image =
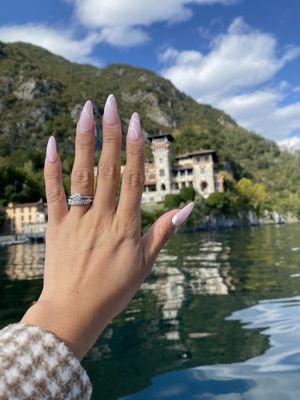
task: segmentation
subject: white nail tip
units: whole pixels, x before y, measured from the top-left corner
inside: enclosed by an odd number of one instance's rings
[[[191,202],[179,211],[173,216],[172,221],[173,225],[177,227],[184,223],[189,216],[194,206],[194,202]]]

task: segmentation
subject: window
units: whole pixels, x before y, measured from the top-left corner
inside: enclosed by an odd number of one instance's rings
[[[193,175],[193,169],[188,169],[187,171],[188,175]]]
[[[163,177],[164,175],[165,177],[165,173],[164,169],[160,169],[159,172],[159,176]]]
[[[161,190],[164,191],[166,190],[165,184],[162,184],[161,186]]]
[[[172,188],[175,190],[178,190],[179,188],[178,182],[177,184],[176,182],[172,184]]]
[[[152,192],[156,191],[156,185],[149,185],[149,191]]]
[[[182,182],[182,187],[186,187],[186,183],[184,182]]]
[[[202,181],[200,185],[201,191],[206,191],[206,190],[208,187],[208,183],[206,181]]]
[[[206,171],[207,170],[203,167],[201,167],[200,170],[201,175],[205,175]]]

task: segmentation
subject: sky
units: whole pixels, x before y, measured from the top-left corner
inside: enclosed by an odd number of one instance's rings
[[[244,127],[288,146],[300,147],[300,28],[299,24],[300,0],[42,0],[11,0],[1,4],[0,19],[0,40],[5,42],[24,41],[41,46],[74,62],[92,64],[101,68],[113,62],[120,62],[149,69],[172,81],[176,87],[201,103],[207,103],[225,111]]]

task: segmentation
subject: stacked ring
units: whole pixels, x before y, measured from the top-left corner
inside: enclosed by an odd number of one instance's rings
[[[75,193],[68,197],[68,204],[71,206],[81,206],[90,205],[93,201],[93,196],[87,195],[83,195],[79,193]]]

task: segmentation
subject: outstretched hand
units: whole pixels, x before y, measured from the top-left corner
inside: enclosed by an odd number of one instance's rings
[[[96,189],[94,194],[94,149],[95,131],[92,102],[87,101],[83,109],[77,125],[75,152],[75,159],[71,179],[71,192],[94,196],[93,203],[89,205],[67,207],[66,198],[62,182],[61,163],[57,152],[55,138],[51,137],[48,143],[45,162],[45,180],[48,209],[48,222],[46,234],[46,251],[43,289],[39,299],[27,312],[21,321],[24,323],[39,326],[53,333],[65,342],[80,360],[95,342],[107,324],[120,312],[124,309],[150,271],[156,257],[176,226],[180,225],[188,216],[194,204],[190,204],[181,210],[172,210],[161,216],[143,236],[141,232],[140,206],[144,181],[144,141],[142,136],[139,115],[134,112],[129,124],[126,142],[126,163],[118,205],[116,201],[118,184],[120,178],[121,146],[122,135],[115,97],[110,94],[105,105],[103,120],[103,145],[99,163]]]

